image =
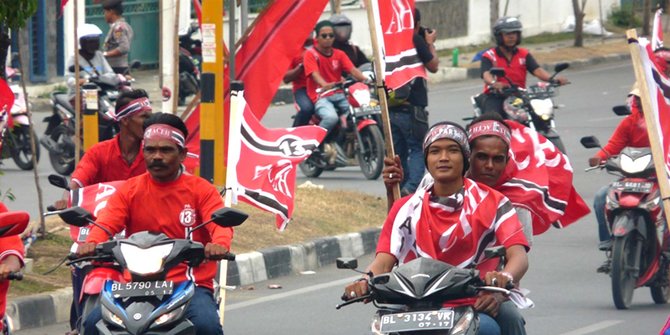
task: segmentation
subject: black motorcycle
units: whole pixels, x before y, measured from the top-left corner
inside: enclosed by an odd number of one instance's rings
[[[182,106],[186,104],[186,98],[197,93],[200,86],[200,72],[202,60],[201,51],[201,41],[197,36],[199,33],[199,26],[197,22],[193,22],[189,27],[186,33],[179,36],[179,80],[178,104]]]

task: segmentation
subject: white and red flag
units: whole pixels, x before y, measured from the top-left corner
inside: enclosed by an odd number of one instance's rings
[[[414,14],[415,0],[374,0],[371,1],[377,33],[380,54],[382,59],[383,76],[386,86],[390,89],[397,89],[417,77],[427,78],[426,70],[418,56],[413,42],[414,28]]]
[[[652,46],[652,50],[656,50],[660,48],[664,47],[663,40],[663,30],[661,18],[663,10],[660,7],[656,12],[654,17],[652,29],[652,38],[651,42]]]
[[[533,234],[538,235],[550,228],[553,223],[564,227],[589,213],[590,209],[576,191],[573,185],[573,170],[567,156],[559,151],[557,147],[547,139],[535,131],[516,122],[506,120],[512,131],[511,147],[510,152],[512,157],[505,170],[506,181],[496,189],[508,197],[513,204],[528,209],[533,215]]]
[[[83,208],[93,215],[94,221],[100,210],[106,206],[108,200],[116,191],[120,187],[125,183],[125,180],[117,181],[107,182],[90,185],[76,190],[70,191],[70,197],[68,207],[77,206]],[[82,242],[86,239],[91,224],[86,227],[80,227],[70,226],[70,231],[71,239],[75,242]]]
[[[237,110],[231,117],[228,152],[228,167],[226,181],[226,187],[231,193],[231,202],[236,204],[237,196],[243,201],[276,215],[276,225],[279,230],[284,230],[292,215],[295,194],[296,174],[297,165],[311,155],[312,151],[316,148],[326,135],[326,129],[316,126],[305,126],[294,128],[266,129],[257,119],[249,106],[245,101],[241,91],[237,96],[230,97],[237,100]]]

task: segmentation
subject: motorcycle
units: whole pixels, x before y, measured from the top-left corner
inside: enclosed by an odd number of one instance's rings
[[[657,304],[666,304],[670,296],[670,252],[666,251],[669,236],[661,206],[661,198],[650,149],[625,147],[618,156],[609,157],[605,163],[585,170],[604,169],[609,173],[620,177],[617,181],[611,184],[608,191],[605,209],[608,227],[613,239],[612,249],[605,252],[611,263],[610,272],[613,300],[617,309],[630,309],[634,289],[645,286],[650,288],[653,301]],[[601,148],[598,138],[589,135],[579,140],[585,148]]]
[[[52,114],[42,120],[48,124],[44,135],[39,141],[48,151],[51,164],[55,171],[62,175],[70,175],[74,169],[75,155],[75,108],[70,102],[70,97],[68,93],[60,92],[51,93]],[[107,75],[99,76],[92,74],[87,78],[88,82],[81,86],[82,96],[82,109],[97,110],[98,120],[99,141],[110,139],[119,132],[118,126],[111,116],[115,108],[116,99],[121,91],[130,89],[132,81],[121,75]],[[136,68],[140,66],[139,61],[134,61],[130,68]],[[74,73],[74,66],[69,70]]]
[[[165,234],[142,231],[124,239],[113,240],[99,244],[96,248],[94,255],[72,259],[68,264],[86,261],[114,262],[130,273],[131,281],[105,280],[100,297],[103,319],[96,324],[96,328],[103,334],[196,334],[192,323],[184,317],[184,313],[194,293],[195,284],[189,280],[179,283],[166,280],[168,271],[174,267],[183,263],[194,268],[206,260],[202,243],[184,239],[170,239]],[[249,216],[245,213],[229,208],[224,208],[213,212],[211,219],[193,228],[189,228],[189,234],[211,222],[224,227],[231,227],[239,225]],[[89,212],[79,207],[73,207],[60,212],[59,216],[67,223],[75,226],[82,227],[92,224],[97,225]],[[235,254],[229,253],[218,259],[235,260]]]
[[[554,69],[554,73],[547,82],[539,82],[530,86],[526,90],[513,84],[508,88],[504,89],[502,93],[506,97],[503,104],[504,117],[518,122],[532,129],[537,131],[551,141],[562,153],[566,153],[565,147],[559,135],[555,130],[554,109],[559,109],[558,105],[554,104],[552,98],[556,96],[559,83],[553,80],[556,75],[569,67],[569,63],[558,63]],[[470,118],[464,118],[464,120],[471,120],[480,116],[483,112],[483,104],[486,97],[485,93],[481,93],[471,97],[474,113],[474,117]],[[510,83],[512,82],[505,74],[505,70],[501,68],[491,68],[490,73],[499,79],[503,79]]]
[[[370,301],[378,308],[370,326],[373,334],[454,334],[473,335],[479,333],[479,319],[473,306],[468,305],[453,307],[444,307],[445,302],[466,298],[476,297],[480,291],[497,292],[507,295],[511,293],[508,289],[486,285],[476,269],[462,269],[441,261],[420,257],[398,266],[389,273],[375,275],[356,270],[358,265],[355,259],[341,258],[337,259],[337,267],[341,269],[349,269],[368,275],[369,293],[337,305],[336,309],[358,302]],[[505,247],[493,247],[485,250],[485,257],[490,258],[499,257],[502,264],[505,253]]]
[[[1,137],[0,144],[1,151],[0,154],[2,159],[11,157],[17,166],[23,170],[32,170],[34,166],[32,160],[33,152],[31,142],[30,120],[28,114],[28,103],[18,82],[19,72],[13,68],[7,67],[6,72],[9,86],[14,95],[15,100],[10,110],[9,116],[4,120],[6,116],[0,116],[0,133]],[[40,154],[39,144],[35,146],[35,160],[39,162]],[[38,142],[38,138],[33,130],[32,134]]]
[[[186,104],[186,98],[191,95],[196,94],[200,88],[200,69],[202,61],[201,42],[199,38],[199,26],[197,22],[193,22],[189,27],[185,34],[179,36],[179,61],[178,65],[179,73],[179,80],[178,103],[181,107]]]
[[[0,213],[0,237],[6,237],[18,235],[25,231],[29,223],[29,213],[22,211],[11,211],[9,212]],[[0,335],[11,335],[13,328],[12,321],[6,314],[0,321]],[[23,280],[23,272],[14,272],[9,274],[6,280]]]
[[[336,84],[334,88],[318,93],[322,95],[337,91],[343,92],[349,103],[349,108],[346,114],[340,117],[341,121],[324,141],[323,153],[314,153],[307,159],[300,163],[299,167],[305,176],[315,178],[321,175],[324,170],[331,170],[341,167],[358,165],[367,179],[372,180],[376,179],[381,175],[385,150],[383,137],[381,131],[373,117],[381,113],[380,105],[373,103],[368,85],[349,79],[341,83]],[[319,125],[319,119],[315,114],[309,122],[313,125]]]

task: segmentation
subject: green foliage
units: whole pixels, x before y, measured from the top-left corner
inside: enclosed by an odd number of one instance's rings
[[[21,0],[17,1],[13,0],[1,0],[0,9],[0,22],[1,22],[11,29],[18,29],[24,26],[27,19],[34,15],[37,9],[37,0]]]
[[[641,21],[636,15],[633,9],[632,5],[628,4],[621,7],[615,7],[610,14],[608,18],[608,21],[615,26],[619,27],[628,28],[632,28],[641,26]]]
[[[1,188],[0,191],[0,201],[4,202],[5,199],[12,201],[14,201],[16,200],[15,196],[12,192],[11,188],[8,189],[4,191],[3,192]],[[4,175],[3,171],[0,171],[0,176]]]

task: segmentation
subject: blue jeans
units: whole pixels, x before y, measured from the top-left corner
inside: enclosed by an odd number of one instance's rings
[[[507,300],[501,304],[499,308],[498,313],[495,319],[499,325],[502,335],[526,335],[525,325],[525,321],[518,307],[511,301]]]
[[[400,109],[393,108],[389,111],[394,150],[400,159],[404,173],[404,178],[400,185],[401,189],[403,193],[414,193],[419,185],[425,173],[425,165],[422,144],[423,138],[417,138],[412,134],[413,116],[411,109],[407,111],[400,111]]]
[[[223,330],[219,322],[218,307],[213,297],[212,291],[206,288],[196,287],[193,297],[185,312],[185,317],[193,323],[196,334],[206,334],[223,335]],[[84,322],[84,334],[89,335],[97,335],[98,333],[95,324],[102,319],[101,306],[96,306],[86,318]]]
[[[321,120],[319,126],[325,128],[329,132],[334,129],[339,121],[339,116],[348,112],[349,104],[343,93],[337,93],[332,95],[318,99],[314,106],[315,112]]]
[[[73,294],[73,298],[70,311],[70,324],[71,330],[78,329],[78,325],[82,312],[83,307],[80,302],[81,291],[83,290],[83,283],[87,272],[82,269],[77,267],[73,267],[71,274]]]
[[[606,185],[599,189],[596,193],[594,197],[593,203],[593,207],[597,221],[598,227],[599,242],[602,244],[612,239],[609,231],[608,224],[606,219],[605,210],[606,199],[610,185]]]
[[[501,331],[500,327],[494,318],[493,318],[487,314],[483,313],[477,313],[480,321],[478,335],[501,335]]]
[[[296,115],[294,120],[293,127],[302,126],[308,124],[311,118],[314,113],[314,104],[308,96],[305,88],[300,88],[294,92],[294,100],[299,110]]]

